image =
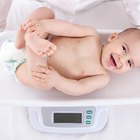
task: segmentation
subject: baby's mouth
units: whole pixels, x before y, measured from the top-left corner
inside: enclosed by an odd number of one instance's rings
[[[112,54],[111,53],[110,61],[111,65],[115,67],[117,66],[116,62]]]

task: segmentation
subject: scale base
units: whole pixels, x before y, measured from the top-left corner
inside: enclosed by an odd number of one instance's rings
[[[105,106],[92,106],[82,107],[83,106],[79,107],[29,107],[29,120],[32,127],[38,131],[42,132],[61,133],[65,134],[78,133],[82,133],[97,132],[101,130],[105,127],[106,123],[107,123],[108,117],[109,108]],[[65,124],[61,126],[60,122],[58,126],[54,123],[48,125],[43,122],[46,122],[42,119],[46,118],[47,114],[47,112],[42,112],[42,108],[43,109],[45,108],[45,110],[49,110],[51,112],[56,112],[56,110],[60,112],[64,112],[65,109],[68,112],[81,112],[81,110],[89,109],[90,108],[94,108],[95,111],[93,112],[95,113],[94,116],[93,123],[88,126],[87,126],[80,124],[75,124],[77,125],[69,124],[69,123],[65,125]],[[51,115],[49,117],[50,120],[47,121],[51,123],[53,119],[53,115],[50,112]],[[86,114],[82,115],[85,116],[85,115]]]

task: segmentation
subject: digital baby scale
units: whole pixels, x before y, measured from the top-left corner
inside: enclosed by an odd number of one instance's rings
[[[65,133],[81,133],[96,132],[100,130],[104,127],[107,122],[108,114],[108,107],[102,106],[95,106],[97,107],[91,106],[82,107],[84,106],[78,106],[76,107],[30,107],[29,110],[29,120],[30,122],[32,127],[37,130],[43,132]]]

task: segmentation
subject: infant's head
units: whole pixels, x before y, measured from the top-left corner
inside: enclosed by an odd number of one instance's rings
[[[117,73],[123,73],[128,71],[135,67],[140,66],[140,29],[134,28],[129,28],[120,33],[115,33],[111,34],[108,38],[108,44],[106,44],[103,48],[102,53],[101,62],[104,68],[112,72]]]

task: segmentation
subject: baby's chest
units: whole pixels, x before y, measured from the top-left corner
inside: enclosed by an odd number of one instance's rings
[[[84,77],[96,75],[100,73],[102,69],[98,58],[92,57],[93,56],[88,57],[84,56],[82,57],[80,56],[79,58],[73,59],[70,61],[70,60],[66,62],[66,60],[63,64],[63,71],[67,73],[67,75],[70,75],[74,77],[78,77],[82,78]]]

